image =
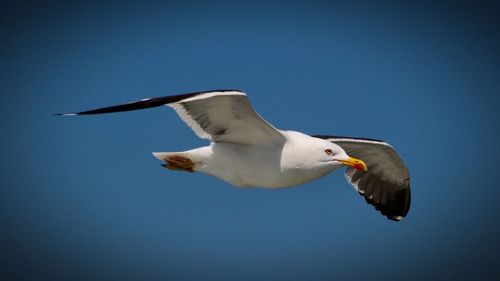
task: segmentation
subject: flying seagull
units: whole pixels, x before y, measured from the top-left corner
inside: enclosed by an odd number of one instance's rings
[[[74,113],[63,113],[55,115],[83,115],[109,113],[142,109],[166,105],[173,108],[184,122],[200,137],[210,141],[210,145],[181,152],[154,152],[154,156],[163,162],[162,166],[168,169],[191,172],[201,172],[213,176],[240,187],[283,188],[304,184],[326,175],[342,167],[346,167],[345,175],[349,183],[372,205],[389,219],[398,221],[404,218],[409,211],[410,199],[409,172],[405,165],[391,145],[381,140],[323,135],[307,135],[300,132],[277,129],[261,117],[252,107],[245,93],[237,90],[216,90],[144,99],[123,104]]]

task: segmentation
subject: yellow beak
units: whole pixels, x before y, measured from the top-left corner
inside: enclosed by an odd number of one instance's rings
[[[362,170],[367,171],[367,167],[365,163],[361,160],[356,158],[350,157],[346,160],[336,160],[343,164],[347,166],[355,168],[357,170]]]

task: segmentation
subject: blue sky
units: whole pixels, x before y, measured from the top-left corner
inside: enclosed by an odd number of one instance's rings
[[[500,70],[498,5],[489,2],[416,4],[378,3],[288,2],[247,3],[232,1],[207,3],[185,2],[43,4],[26,2],[2,7],[1,96],[0,110],[1,138],[0,236],[2,280],[351,280],[494,279],[499,277],[498,183],[495,179],[498,163]],[[52,116],[51,113],[82,110],[145,98],[223,88],[245,90],[257,111],[276,127],[314,134],[329,134],[384,139],[394,146],[411,170],[412,208],[403,223],[390,222],[368,205],[345,181],[341,171],[305,185],[285,190],[238,189],[211,177],[163,170],[151,151],[179,151],[207,144],[196,137],[171,109],[163,108],[117,114],[68,118]]]

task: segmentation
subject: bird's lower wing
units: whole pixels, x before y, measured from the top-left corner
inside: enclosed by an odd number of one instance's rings
[[[348,155],[361,159],[366,163],[368,170],[366,171],[347,168],[345,174],[347,179],[356,190],[362,195],[368,203],[372,205],[384,215],[393,220],[400,220],[406,216],[409,210],[411,201],[410,184],[410,179],[408,170],[404,163],[393,148],[385,142],[379,140],[329,136],[314,136],[316,137],[328,140],[342,147]]]

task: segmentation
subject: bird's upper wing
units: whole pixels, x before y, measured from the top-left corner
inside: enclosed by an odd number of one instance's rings
[[[57,115],[79,115],[98,114],[115,112],[135,110],[167,105],[173,108],[181,118],[199,137],[208,139],[214,142],[222,142],[257,145],[269,145],[280,144],[285,141],[285,137],[275,128],[261,117],[251,106],[245,93],[233,90],[218,90],[144,99],[124,104],[90,110],[74,113],[65,113]]]
[[[344,149],[348,155],[358,158],[364,161],[368,169],[367,171],[348,168],[345,173],[347,179],[360,194],[363,195],[367,203],[371,204],[384,215],[393,220],[401,220],[409,212],[411,197],[409,171],[394,149],[388,143],[378,140],[343,137],[331,136],[313,136],[328,140],[338,145]]]

